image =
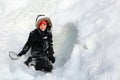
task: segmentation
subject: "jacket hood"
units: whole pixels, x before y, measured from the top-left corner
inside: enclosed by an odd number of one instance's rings
[[[49,17],[43,17],[39,18],[36,22],[36,27],[38,27],[40,22],[43,20],[46,20],[48,24],[48,27],[52,28],[52,23]]]

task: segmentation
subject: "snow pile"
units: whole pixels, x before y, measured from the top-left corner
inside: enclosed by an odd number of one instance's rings
[[[119,47],[120,42],[120,25],[119,21],[120,17],[120,12],[119,8],[120,6],[120,2],[117,0],[70,0],[51,0],[53,1],[47,0],[9,0],[11,1],[5,0],[0,0],[0,36],[0,51],[1,55],[0,60],[1,64],[0,65],[0,74],[1,80],[120,80],[119,74],[120,72],[120,67],[119,63],[120,51],[119,52],[120,46]],[[26,67],[23,63],[26,59],[27,55],[24,56],[19,59],[20,60],[14,61],[11,60],[8,55],[8,51],[13,50],[17,52],[20,52],[28,37],[30,31],[32,31],[35,27],[35,20],[36,16],[41,13],[48,15],[52,19],[53,25],[53,32],[54,48],[55,52],[56,62],[54,65],[54,69],[52,73],[45,73],[38,71],[34,71],[34,68],[30,68]]]

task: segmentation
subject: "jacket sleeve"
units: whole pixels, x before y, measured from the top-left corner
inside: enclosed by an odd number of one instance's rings
[[[48,54],[49,55],[47,55],[49,60],[53,63],[55,62],[55,57],[53,55],[54,53],[53,46],[52,33],[50,32],[48,37],[49,41]]]
[[[32,31],[29,35],[29,37],[22,50],[18,55],[18,56],[22,56],[22,55],[26,54],[26,53],[32,45],[34,42],[34,36]]]
[[[48,37],[49,41],[48,45],[49,44],[48,50],[50,54],[54,54],[53,46],[52,33],[53,32],[50,32]]]

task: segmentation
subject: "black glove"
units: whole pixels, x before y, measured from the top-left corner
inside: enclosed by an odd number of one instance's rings
[[[23,52],[22,50],[17,56],[21,57],[21,56],[25,54],[24,50]]]
[[[47,54],[48,59],[53,63],[55,62],[55,56],[54,58],[53,54]]]
[[[55,61],[55,57],[52,55],[51,55],[48,57],[51,62],[54,63]]]
[[[55,57],[53,56],[51,60],[53,64],[55,61]]]

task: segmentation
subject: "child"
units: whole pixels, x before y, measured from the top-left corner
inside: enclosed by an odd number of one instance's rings
[[[43,15],[40,15],[41,18],[36,21],[36,26],[37,28],[31,32],[30,32],[28,40],[24,46],[22,50],[18,55],[19,57],[25,54],[26,54],[26,53],[29,49],[30,47],[31,49],[31,55],[25,62],[26,65],[29,66],[29,63],[34,60],[35,62],[35,66],[34,64],[35,70],[43,70],[49,72],[51,72],[53,68],[52,63],[56,62],[55,61],[55,57],[53,56],[54,52],[53,48],[52,33],[51,31],[52,25],[50,18],[47,17]]]

